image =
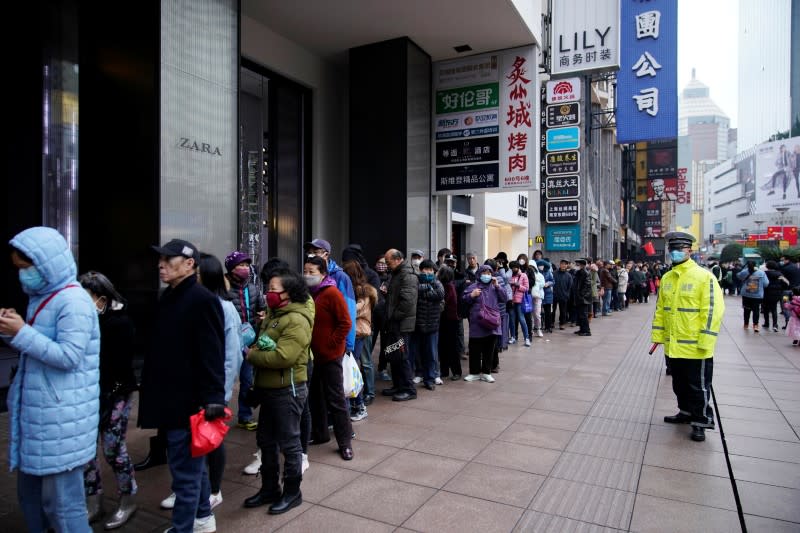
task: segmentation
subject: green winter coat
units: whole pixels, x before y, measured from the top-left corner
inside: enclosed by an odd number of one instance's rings
[[[249,350],[247,359],[255,368],[254,385],[258,388],[271,389],[282,388],[304,383],[308,380],[307,373],[307,363],[311,355],[310,345],[315,313],[313,300],[309,299],[306,303],[291,303],[279,309],[270,309],[268,315],[262,322],[259,336],[266,334],[276,342],[276,349],[271,351],[260,350],[255,346]]]

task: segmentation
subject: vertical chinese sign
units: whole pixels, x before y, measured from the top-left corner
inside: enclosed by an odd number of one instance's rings
[[[432,173],[434,180],[432,190],[434,194],[461,194],[469,192],[501,191],[511,189],[529,189],[538,187],[538,165],[536,147],[538,110],[536,106],[538,79],[533,47],[523,47],[451,61],[434,63],[434,127],[432,143],[434,152]]]
[[[620,144],[663,139],[673,139],[677,137],[678,121],[677,75],[677,0],[621,0],[621,13],[620,17],[621,35],[620,69],[618,75],[617,104],[616,118],[617,126],[617,140]]]

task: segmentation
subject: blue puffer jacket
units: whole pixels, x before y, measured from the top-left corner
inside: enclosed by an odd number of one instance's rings
[[[337,287],[344,297],[351,320],[351,327],[346,339],[345,351],[350,352],[354,350],[356,335],[356,326],[357,310],[355,294],[352,283],[349,276],[336,263],[333,259],[329,259],[328,264],[329,276],[335,280]]]
[[[88,294],[76,281],[76,265],[65,239],[53,228],[35,227],[23,231],[10,241],[11,245],[28,256],[47,282],[46,287],[30,295],[26,318],[29,323],[42,302],[61,289],[39,312],[33,326],[27,324],[12,338],[6,341],[21,353],[18,371],[10,387],[7,402],[10,415],[9,460],[11,469],[18,467],[25,473],[40,476],[58,473],[81,467],[95,457],[99,411],[99,367],[100,333],[96,308]]]

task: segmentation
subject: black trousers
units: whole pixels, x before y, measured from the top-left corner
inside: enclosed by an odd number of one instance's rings
[[[749,324],[751,312],[752,312],[754,326],[757,326],[760,315],[759,309],[762,302],[762,299],[743,297],[742,296],[744,325],[746,326]]]
[[[342,357],[325,362],[316,361],[310,383],[309,400],[312,428],[311,433],[314,440],[318,442],[323,442],[329,440],[328,418],[329,414],[333,424],[335,437],[340,448],[351,446],[352,428],[349,412],[349,407],[343,391],[343,376]]]
[[[567,300],[554,300],[553,308],[553,312],[554,318],[556,313],[558,313],[558,322],[560,327],[565,326],[569,320],[568,321],[568,317]]]
[[[256,438],[258,447],[261,451],[261,462],[262,490],[275,492],[279,492],[280,465],[279,452],[284,455],[284,479],[301,478],[302,452],[300,437],[300,422],[308,391],[305,382],[291,387],[276,389],[259,389],[261,400]]]
[[[469,373],[474,375],[481,374],[490,374],[491,372],[496,344],[498,338],[495,334],[484,337],[469,337]]]
[[[579,327],[579,331],[583,333],[590,333],[590,330],[588,317],[589,311],[593,304],[577,304],[577,322]]]
[[[772,326],[776,328],[778,327],[778,320],[777,318],[778,314],[777,310],[778,304],[781,299],[781,295],[776,296],[766,296],[763,302],[762,309],[764,320],[764,327],[770,327],[770,314],[772,317]]]
[[[546,330],[552,330],[554,323],[553,303],[549,304],[542,304],[542,315],[543,328]]]
[[[713,358],[701,359],[686,359],[669,357],[669,366],[671,370],[673,390],[676,395],[680,412],[691,416],[691,425],[714,429],[715,425],[711,400],[711,391],[713,372]]]
[[[440,374],[443,379],[451,374],[459,377],[462,373],[461,360],[456,341],[461,324],[461,320],[448,320],[443,318],[440,323],[438,342],[438,350],[440,370]]]

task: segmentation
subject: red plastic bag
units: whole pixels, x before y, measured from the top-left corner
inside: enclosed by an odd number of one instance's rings
[[[225,423],[233,418],[230,410],[226,406],[225,411],[225,417],[216,419],[212,421],[205,421],[205,410],[202,410],[190,417],[190,426],[192,435],[191,446],[191,454],[194,458],[206,455],[220,446],[230,427]]]

